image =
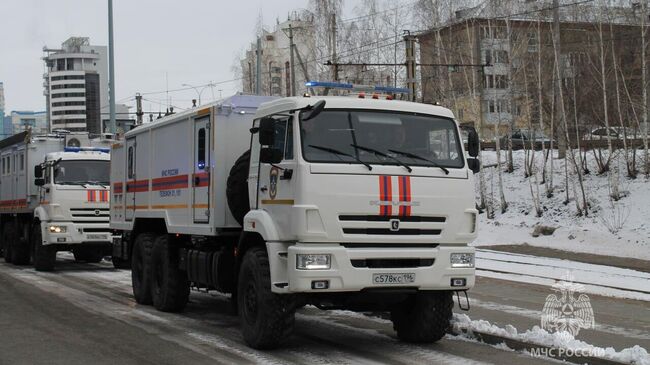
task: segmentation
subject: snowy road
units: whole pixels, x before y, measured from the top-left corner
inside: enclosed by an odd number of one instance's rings
[[[109,264],[74,264],[60,260],[55,273],[38,273],[31,269],[0,263],[0,364],[38,363],[59,364],[81,363],[122,364],[139,363],[173,364],[184,363],[240,363],[379,364],[383,363],[400,364],[546,364],[548,360],[494,347],[449,335],[437,344],[417,346],[401,343],[396,340],[389,321],[341,311],[325,312],[312,308],[301,310],[297,317],[296,333],[290,345],[282,350],[263,352],[252,350],[245,345],[240,335],[237,318],[229,314],[229,301],[223,296],[193,292],[185,314],[158,313],[151,307],[137,305],[131,297],[130,271],[113,270]]]
[[[108,264],[74,264],[69,257],[59,260],[56,273],[37,273],[32,269],[0,264],[0,351],[0,364],[40,363],[57,364],[86,363],[114,364],[240,363],[379,364],[543,364],[555,362],[449,335],[437,344],[417,346],[396,341],[390,321],[343,311],[324,312],[310,307],[301,310],[297,316],[296,334],[289,346],[281,350],[266,352],[252,350],[244,344],[239,331],[237,318],[229,314],[229,302],[225,296],[192,292],[190,303],[183,314],[160,313],[151,307],[137,305],[132,298],[129,271],[115,270]],[[550,288],[479,277],[475,290],[470,291],[472,308],[469,314],[472,319],[485,319],[499,326],[512,325],[522,332],[539,324],[539,314]],[[585,332],[582,339],[599,346],[612,346],[618,350],[638,344],[650,349],[650,326],[647,306],[640,302],[598,297],[592,299],[598,327]]]

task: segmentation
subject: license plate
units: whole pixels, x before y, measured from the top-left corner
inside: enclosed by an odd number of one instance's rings
[[[415,281],[415,273],[397,273],[387,274],[380,273],[376,274],[373,274],[373,283],[382,285],[387,284],[394,284],[396,285],[412,283]]]
[[[107,237],[106,235],[90,234],[88,234],[87,237],[89,239],[106,239]]]

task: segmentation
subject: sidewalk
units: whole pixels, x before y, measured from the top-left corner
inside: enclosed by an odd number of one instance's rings
[[[585,263],[610,266],[650,273],[650,261],[638,259],[583,253],[572,252],[550,248],[534,246],[524,244],[520,245],[501,245],[481,246],[476,248],[520,254],[568,260]]]

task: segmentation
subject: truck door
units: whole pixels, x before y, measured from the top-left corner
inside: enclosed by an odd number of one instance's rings
[[[125,198],[124,203],[125,215],[125,220],[132,220],[134,216],[136,203],[135,198],[136,191],[135,187],[136,175],[136,146],[137,148],[136,138],[131,138],[126,141],[126,175]]]
[[[194,161],[192,181],[193,197],[193,218],[195,223],[208,223],[210,218],[210,175],[211,149],[210,116],[208,115],[195,120],[194,125]]]
[[[273,165],[266,163],[261,163],[259,167],[258,209],[263,209],[271,213],[276,224],[278,224],[278,229],[282,239],[291,239],[291,237],[282,237],[287,232],[291,232],[291,209],[294,204],[294,183],[295,177],[293,173],[296,167],[296,162],[294,158],[293,134],[293,125],[292,118],[286,117],[282,117],[276,119],[275,134],[275,143],[273,147],[283,152],[283,159],[280,163]]]

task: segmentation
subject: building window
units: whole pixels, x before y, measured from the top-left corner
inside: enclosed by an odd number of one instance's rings
[[[76,101],[72,102],[58,102],[52,103],[52,107],[72,106],[85,106],[85,102],[83,101]]]
[[[485,84],[485,88],[492,89],[507,89],[508,87],[508,79],[507,75],[486,75]]]
[[[70,80],[84,80],[84,75],[67,75],[65,76],[54,76],[50,79],[53,81]]]
[[[481,38],[486,39],[506,39],[507,37],[507,30],[505,27],[495,26],[482,26],[481,29]]]
[[[84,93],[63,93],[59,94],[52,94],[52,99],[65,98],[82,98],[86,96],[86,94]]]
[[[536,32],[528,32],[527,36],[528,40],[528,52],[536,52],[538,49],[538,37]]]

